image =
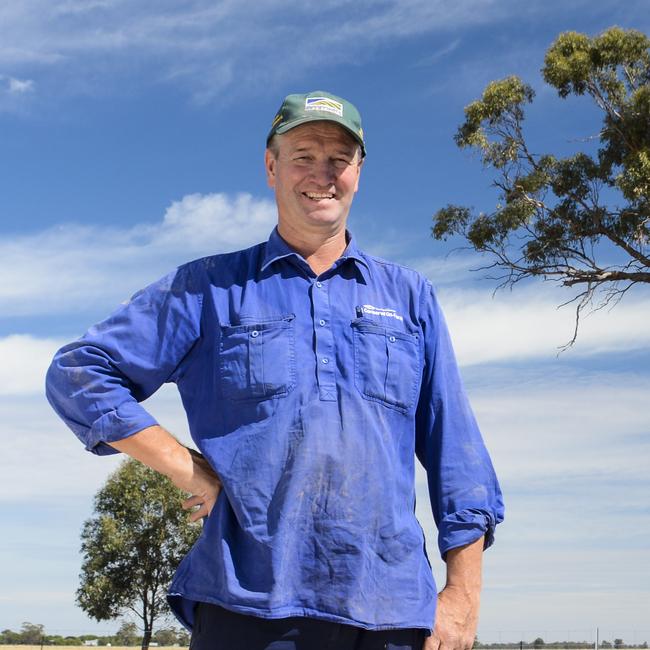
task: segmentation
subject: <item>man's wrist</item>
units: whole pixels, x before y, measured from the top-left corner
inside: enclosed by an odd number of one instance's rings
[[[482,567],[483,537],[480,538],[469,544],[449,550],[446,557],[447,573],[446,588],[465,593],[467,596],[480,594],[482,583]]]
[[[184,446],[179,443],[178,448],[171,450],[170,462],[168,472],[164,472],[176,487],[188,491],[188,487],[192,480],[195,474],[194,460],[190,449]]]
[[[178,488],[188,483],[193,474],[193,462],[188,449],[179,443],[169,432],[159,425],[155,425],[144,429],[122,440],[110,443],[115,448],[139,461],[170,479]]]

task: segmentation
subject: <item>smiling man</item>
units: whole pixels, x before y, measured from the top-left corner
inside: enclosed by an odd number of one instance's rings
[[[139,293],[107,319],[58,352],[48,372],[47,393],[51,403],[90,451],[99,454],[125,452],[165,475],[191,496],[184,503],[194,520],[206,517],[201,537],[179,567],[169,591],[170,606],[192,632],[192,650],[403,649],[466,650],[472,646],[477,626],[483,549],[490,545],[504,511],[499,486],[460,381],[445,323],[430,283],[416,272],[361,252],[346,227],[366,152],[359,111],[347,101],[320,91],[286,97],[271,126],[265,158],[267,179],[277,198],[278,222],[268,241],[246,250],[211,256],[184,265]],[[178,385],[194,440],[202,456],[183,447],[138,404],[170,380]],[[416,457],[427,470],[431,506],[438,528],[439,549],[447,563],[447,585],[437,594],[415,509],[414,471]]]

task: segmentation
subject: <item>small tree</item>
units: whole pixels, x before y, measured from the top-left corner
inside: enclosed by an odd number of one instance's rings
[[[178,642],[177,635],[177,630],[172,627],[167,628],[162,628],[156,631],[156,632],[153,636],[153,640],[161,646],[171,646]]]
[[[134,646],[138,643],[139,637],[137,625],[134,622],[122,621],[120,627],[115,635],[115,642],[117,645],[128,646]]]
[[[21,627],[20,638],[20,643],[28,645],[40,645],[44,635],[44,626],[41,624],[35,624],[28,622],[23,622]]]
[[[94,502],[95,516],[85,522],[81,536],[82,542],[81,551],[83,558],[80,587],[77,591],[77,602],[86,613],[98,621],[116,618],[123,612],[131,611],[141,619],[143,626],[142,650],[147,650],[151,639],[154,622],[169,611],[164,592],[179,562],[189,550],[200,532],[200,525],[190,523],[179,502],[186,496],[166,478],[132,459],[128,459],[112,474],[96,495]]]
[[[188,632],[184,629],[180,629],[177,633],[177,643],[181,646],[190,646],[190,636]],[[647,643],[645,647],[647,648]]]
[[[560,97],[588,95],[602,112],[603,123],[598,136],[600,147],[595,156],[583,151],[561,158],[548,153],[536,153],[523,136],[524,107],[533,101],[535,91],[515,75],[488,84],[481,98],[465,107],[465,120],[454,137],[458,147],[478,150],[485,166],[494,170],[499,197],[494,212],[474,214],[469,208],[451,204],[435,213],[432,234],[437,240],[460,234],[478,252],[487,253],[492,262],[487,266],[501,271],[497,278],[510,287],[524,278],[539,277],[582,288],[573,300],[577,301],[575,341],[581,309],[591,304],[600,288],[600,307],[619,298],[636,283],[650,283],[650,39],[641,32],[613,27],[594,38],[575,32],[562,33],[547,51],[542,72],[545,81],[556,89]]]
[[[533,647],[536,648],[542,648],[546,645],[544,641],[540,636],[533,641]]]
[[[615,639],[614,640],[614,648],[619,649],[623,648],[624,647],[624,643],[623,639],[617,638]]]

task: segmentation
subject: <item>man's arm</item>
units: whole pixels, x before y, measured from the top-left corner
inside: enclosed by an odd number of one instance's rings
[[[132,436],[140,431],[158,424],[141,403],[166,382],[174,382],[183,371],[183,362],[200,338],[202,299],[192,265],[185,265],[140,291],[103,321],[90,328],[83,337],[61,348],[54,357],[46,376],[46,396],[53,408],[89,450],[98,455],[117,453],[112,443]]]
[[[474,643],[478,622],[480,601],[482,557],[484,542],[484,536],[467,545],[449,550],[446,555],[447,571],[447,580],[444,589],[439,593],[438,598],[435,627],[432,635],[425,640],[423,650],[470,650]]]
[[[438,544],[440,552],[447,562],[447,584],[440,593],[433,635],[427,639],[424,649],[463,650],[472,646],[477,625],[480,594],[482,551],[493,543],[495,526],[503,519],[504,510],[500,487],[464,389],[443,315],[433,290],[430,286],[429,295],[423,294],[421,317],[425,355],[422,386],[416,416],[416,454],[426,470],[432,511],[438,528]]]
[[[190,520],[195,521],[210,514],[221,489],[221,482],[203,456],[183,446],[165,429],[157,425],[148,427],[124,439],[108,443],[111,447],[132,457],[158,472],[166,476],[180,489],[192,495],[182,503],[184,509],[198,508],[191,513]]]

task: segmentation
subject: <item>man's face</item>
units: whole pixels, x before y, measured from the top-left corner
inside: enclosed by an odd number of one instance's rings
[[[345,225],[354,194],[357,190],[362,162],[359,145],[346,130],[334,123],[325,121],[318,121],[301,125],[276,138],[277,146],[277,155],[267,148],[265,159],[268,185],[275,189],[280,224],[301,232],[309,233],[320,232],[331,232]]]

